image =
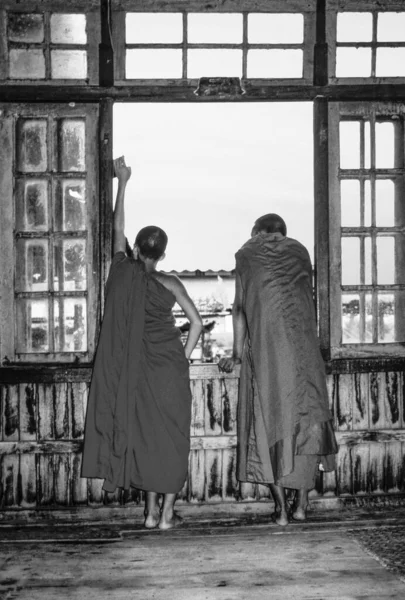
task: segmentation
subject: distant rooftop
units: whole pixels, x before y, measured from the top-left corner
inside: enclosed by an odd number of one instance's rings
[[[165,273],[173,274],[181,278],[217,278],[218,276],[222,278],[235,278],[235,269],[230,271],[226,270],[217,270],[219,271],[210,270],[202,271],[198,269],[194,271],[186,270],[179,271],[175,270],[167,271],[161,271]]]

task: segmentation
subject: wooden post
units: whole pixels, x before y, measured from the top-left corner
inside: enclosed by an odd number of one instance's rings
[[[315,86],[324,86],[328,84],[328,45],[326,42],[326,11],[325,0],[317,0],[316,21],[316,41],[314,47],[314,73],[313,82]]]
[[[111,0],[101,0],[100,5],[101,31],[101,42],[99,45],[99,85],[103,87],[112,87],[114,84],[114,55],[112,43],[111,22]]]
[[[329,282],[329,174],[328,163],[329,148],[328,125],[328,100],[323,97],[317,97],[314,102],[314,177],[315,249],[315,284],[319,334],[322,354],[325,360],[330,360],[330,337],[329,304],[330,287]]]
[[[112,246],[112,218],[113,212],[112,189],[112,138],[113,116],[113,100],[108,98],[100,101],[99,130],[99,160],[100,167],[99,171],[100,207],[100,251],[99,253],[101,261],[100,284],[101,308],[104,304],[104,288],[106,281],[111,260]]]

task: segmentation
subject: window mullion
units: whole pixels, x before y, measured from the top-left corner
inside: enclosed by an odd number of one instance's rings
[[[373,21],[372,22],[372,36],[371,59],[371,77],[375,78],[376,74],[376,63],[377,41],[377,21],[378,15],[377,11],[373,11],[372,16]]]
[[[45,46],[44,50],[45,56],[45,78],[50,81],[51,78],[51,54],[50,43],[51,39],[50,18],[50,13],[45,11],[44,16],[44,32]]]
[[[247,79],[247,65],[248,43],[248,13],[244,11],[243,16],[243,37],[242,60],[242,79]]]
[[[371,211],[371,223],[372,227],[371,242],[371,251],[372,255],[371,259],[372,267],[372,283],[373,287],[372,298],[372,312],[373,320],[372,335],[373,343],[378,343],[378,296],[376,287],[378,282],[377,263],[376,225],[376,194],[375,183],[376,179],[375,175],[376,171],[376,123],[375,112],[373,111],[370,121],[370,144],[371,164],[370,179]]]
[[[188,13],[183,11],[182,17],[183,33],[182,56],[182,75],[183,79],[187,79],[188,59]]]

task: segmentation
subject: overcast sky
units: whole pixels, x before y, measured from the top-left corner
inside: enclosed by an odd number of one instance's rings
[[[126,207],[126,233],[131,243],[140,227],[157,224],[168,232],[169,242],[166,259],[160,264],[163,270],[234,269],[234,254],[249,237],[252,226],[256,218],[269,212],[276,212],[286,220],[289,236],[299,239],[313,256],[313,120],[312,103],[218,103],[174,104],[167,103],[117,104],[114,108],[114,156],[124,155],[134,172],[127,188]]]

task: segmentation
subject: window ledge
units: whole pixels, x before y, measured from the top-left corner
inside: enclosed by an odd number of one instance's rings
[[[369,356],[367,357],[345,358],[334,359],[326,361],[325,364],[327,374],[342,374],[359,373],[382,372],[405,371],[405,356],[373,357]]]

